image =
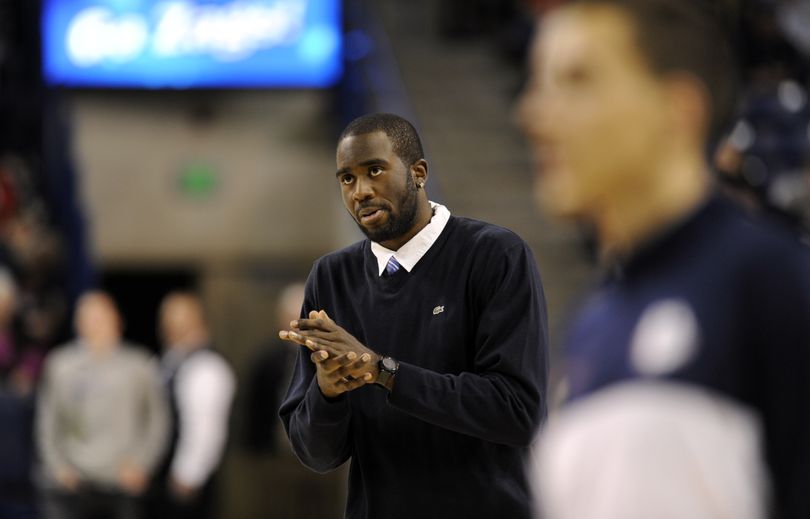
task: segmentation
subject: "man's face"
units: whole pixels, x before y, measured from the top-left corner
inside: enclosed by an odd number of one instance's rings
[[[107,296],[99,294],[88,294],[81,298],[77,308],[76,327],[78,335],[92,346],[102,346],[115,345],[121,338],[121,322],[120,317],[114,304]]]
[[[160,329],[164,345],[169,347],[182,344],[186,338],[190,329],[194,327],[196,323],[195,319],[196,317],[192,303],[186,299],[175,297],[164,302],[161,308],[160,317]]]
[[[645,175],[667,133],[661,106],[665,102],[662,84],[649,70],[636,47],[631,22],[619,11],[611,7],[591,6],[564,9],[553,14],[544,22],[535,41],[530,62],[532,74],[520,104],[520,116],[535,158],[537,199],[552,212],[563,216],[591,218],[604,207],[635,193],[642,197]]]
[[[401,160],[395,152],[388,136],[383,132],[370,133],[346,137],[338,144],[336,161],[338,166],[336,176],[341,187],[343,200],[347,209],[363,233],[372,241],[385,244],[402,236],[412,229],[415,224],[417,209],[417,190],[409,168]]]

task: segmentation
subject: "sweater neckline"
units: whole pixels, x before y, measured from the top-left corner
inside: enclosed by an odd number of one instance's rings
[[[456,216],[451,215],[446,225],[436,240],[409,272],[403,268],[392,275],[388,276],[380,276],[378,272],[378,265],[377,258],[371,250],[371,243],[368,239],[364,245],[365,268],[366,275],[372,278],[375,284],[386,290],[393,291],[399,290],[407,281],[415,276],[418,276],[421,271],[430,265],[443,247],[457,222]]]

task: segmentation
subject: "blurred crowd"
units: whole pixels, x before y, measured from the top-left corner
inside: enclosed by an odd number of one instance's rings
[[[0,164],[0,256],[2,287],[2,305],[0,316],[3,338],[0,347],[0,372],[5,388],[20,395],[28,395],[39,375],[44,354],[63,335],[68,306],[67,295],[64,287],[63,252],[60,237],[49,223],[46,205],[32,184],[33,177],[25,161],[16,156],[7,156]]]
[[[75,336],[60,345],[21,342],[13,324],[22,317],[19,285],[10,269],[0,271],[0,322],[4,363],[0,439],[0,518],[202,518],[218,516],[217,477],[232,427],[231,412],[236,390],[236,378],[230,364],[212,344],[212,336],[201,299],[192,292],[169,292],[156,310],[162,349],[156,356],[146,346],[131,343],[124,338],[124,318],[111,294],[98,290],[83,293],[76,303],[73,321]],[[275,452],[276,408],[292,362],[290,349],[270,343],[261,347],[247,384],[246,446],[254,453]],[[302,300],[301,285],[294,285],[281,293],[280,322],[294,318]]]
[[[165,351],[158,363],[143,350],[122,340],[123,321],[112,298],[103,292],[90,292],[80,297],[75,316],[76,339],[54,351],[47,360],[37,406],[36,437],[42,462],[42,488],[45,518],[118,517],[206,517],[215,512],[212,504],[214,475],[225,447],[235,383],[231,368],[213,348],[200,299],[190,293],[170,293],[159,308],[160,329]]]
[[[718,147],[714,162],[722,180],[744,203],[770,214],[805,235],[810,227],[810,109],[808,105],[808,88],[810,84],[810,49],[808,45],[806,28],[810,22],[810,13],[805,2],[793,1],[756,0],[742,3],[738,13],[740,22],[738,44],[743,85],[743,95],[736,122]]]
[[[47,207],[35,183],[30,162],[18,155],[6,154],[0,161],[0,420],[4,425],[0,430],[0,460],[0,512],[14,507],[17,501],[24,503],[30,501],[33,492],[30,483],[30,460],[33,455],[30,432],[33,412],[33,394],[41,375],[44,358],[49,350],[64,338],[69,304],[64,275],[63,249],[60,237],[49,222]]]

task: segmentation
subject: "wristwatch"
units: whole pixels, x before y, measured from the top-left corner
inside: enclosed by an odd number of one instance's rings
[[[381,358],[378,362],[379,373],[375,382],[376,384],[385,388],[390,391],[392,390],[395,377],[399,368],[399,362],[392,358],[387,356]]]

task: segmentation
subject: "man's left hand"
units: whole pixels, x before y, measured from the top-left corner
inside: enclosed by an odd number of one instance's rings
[[[294,320],[290,324],[291,330],[282,330],[279,335],[282,339],[290,340],[305,346],[314,351],[324,350],[328,352],[331,357],[338,357],[353,351],[359,358],[368,353],[369,360],[365,372],[372,374],[369,383],[376,380],[379,370],[377,363],[380,357],[377,353],[368,348],[330,318],[325,311],[320,311],[311,311],[307,319]]]
[[[168,484],[170,492],[175,499],[182,502],[187,502],[192,500],[196,496],[197,488],[188,485],[182,482],[178,479],[174,477],[171,477]]]

